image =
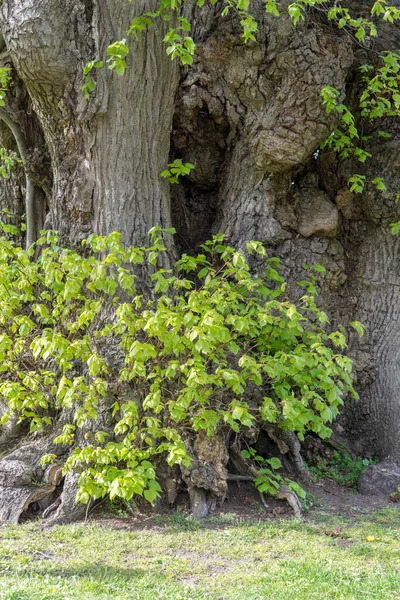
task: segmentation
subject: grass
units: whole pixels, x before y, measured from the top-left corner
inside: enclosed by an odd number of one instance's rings
[[[196,526],[182,516],[162,522],[150,529],[134,530],[105,528],[101,522],[58,527],[42,531],[36,523],[17,526],[0,526],[0,600],[249,600],[371,599],[394,600],[400,598],[400,511],[395,508],[381,510],[349,520],[318,513],[318,521],[302,523],[292,520],[249,523],[235,519],[234,515],[227,515]]]

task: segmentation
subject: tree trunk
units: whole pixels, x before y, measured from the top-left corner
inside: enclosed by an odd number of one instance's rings
[[[170,226],[169,191],[168,183],[158,176],[168,163],[174,97],[178,82],[178,65],[167,57],[161,41],[167,30],[167,24],[156,25],[133,44],[128,63],[129,76],[121,77],[107,71],[101,72],[95,98],[86,103],[82,93],[83,67],[88,61],[104,55],[108,44],[123,37],[133,17],[147,10],[157,9],[156,0],[149,7],[148,2],[87,2],[76,0],[11,0],[3,3],[3,30],[9,54],[28,92],[44,135],[51,159],[53,185],[47,225],[57,230],[68,243],[75,243],[93,231],[108,233],[115,230],[122,231],[126,243],[135,244],[142,242],[150,228],[155,224]]]
[[[390,193],[383,196],[375,191],[368,191],[361,197],[350,198],[349,193],[342,190],[337,194],[343,217],[342,237],[346,255],[345,264],[348,275],[347,282],[338,300],[338,317],[347,320],[358,319],[367,326],[365,337],[361,340],[355,338],[351,340],[350,353],[354,358],[361,396],[360,402],[348,406],[344,424],[358,454],[365,455],[373,454],[382,459],[399,463],[400,459],[400,405],[398,393],[399,379],[400,334],[398,318],[399,297],[399,239],[389,233],[389,224],[400,219],[399,206],[394,203]],[[397,190],[400,183],[399,171],[400,161],[400,140],[398,123],[389,123],[393,137],[389,142],[374,149],[374,165],[368,168],[383,176],[390,190]],[[342,174],[347,175],[348,165]]]
[[[91,232],[108,233],[121,230],[125,243],[141,245],[152,225],[171,226],[169,184],[158,175],[168,164],[174,100],[179,78],[178,65],[167,57],[162,41],[169,24],[158,24],[134,43],[127,61],[128,77],[120,77],[105,70],[100,74],[95,97],[88,102],[84,99],[82,91],[84,65],[90,60],[104,56],[107,46],[112,42],[123,37],[133,17],[146,10],[157,9],[157,2],[117,2],[62,0],[9,1],[2,3],[2,27],[7,48],[7,60],[11,59],[35,113],[36,131],[32,136],[27,123],[22,123],[22,129],[33,154],[41,150],[40,137],[42,133],[50,157],[52,186],[48,199],[46,226],[60,232],[63,244],[75,246]],[[38,501],[27,482],[30,478],[46,484],[46,472],[38,464],[44,448],[39,444],[35,450],[25,445],[18,449],[18,456],[25,455],[23,468],[24,478],[20,479],[20,462],[8,457],[1,464],[6,475],[0,483],[3,506],[2,518],[16,521],[26,512],[27,504]],[[60,502],[46,511],[51,522],[66,522],[82,516],[82,505],[75,505],[77,480],[68,476]],[[11,450],[14,431],[10,424],[4,435]],[[47,496],[51,497],[55,491],[49,487]],[[4,195],[11,182],[3,185]],[[14,120],[18,111],[10,110]]]
[[[105,69],[98,71],[96,92],[88,102],[82,97],[83,67],[89,60],[104,59],[108,43],[123,38],[133,16],[158,8],[158,1],[92,0],[2,0],[2,29],[6,46],[6,58],[16,70],[23,93],[11,91],[11,116],[18,120],[36,166],[29,169],[38,190],[35,202],[36,235],[41,225],[43,209],[47,206],[46,227],[58,230],[66,245],[76,245],[91,232],[103,234],[119,229],[127,244],[141,244],[152,225],[176,226],[179,246],[190,250],[219,230],[240,247],[249,239],[259,239],[283,260],[283,268],[293,281],[302,277],[301,263],[324,263],[328,270],[321,301],[333,316],[347,323],[356,318],[369,326],[363,342],[351,341],[359,382],[361,401],[347,409],[343,423],[357,451],[400,462],[400,404],[398,396],[400,337],[398,333],[398,241],[388,234],[388,224],[397,218],[398,209],[389,199],[370,192],[351,198],[345,180],[361,166],[316,151],[336,125],[336,116],[325,112],[319,93],[327,84],[338,89],[351,107],[356,105],[352,89],[359,65],[373,59],[344,32],[335,29],[312,11],[295,29],[283,9],[280,19],[266,15],[262,1],[253,3],[260,28],[257,42],[242,43],[240,22],[233,14],[221,19],[220,5],[197,7],[189,0],[183,8],[193,24],[193,35],[198,46],[194,65],[181,68],[166,55],[162,39],[172,23],[158,22],[131,43],[125,77]],[[362,168],[369,179],[384,173],[394,190],[399,180],[400,144],[398,124],[387,124],[394,137],[376,147],[377,158]],[[196,168],[180,186],[171,186],[159,176],[172,157],[195,163]],[[3,182],[0,193],[0,205],[11,204],[19,215],[23,183]],[[186,474],[196,504],[203,493]],[[221,497],[226,491],[226,482],[217,485]],[[392,29],[390,44],[399,46]],[[220,461],[216,468],[220,475],[225,465]],[[10,197],[7,186],[16,188]]]
[[[353,87],[358,85],[357,67],[374,59],[351,42],[347,36],[330,30],[311,13],[308,22],[294,30],[286,18],[276,20],[258,15],[263,24],[257,44],[242,45],[238,40],[235,21],[219,22],[210,35],[201,34],[196,65],[189,71],[180,88],[173,135],[174,151],[197,165],[190,182],[174,194],[175,214],[182,219],[185,238],[191,244],[197,243],[199,213],[204,207],[204,189],[208,187],[209,232],[223,231],[238,247],[251,238],[264,241],[272,253],[281,257],[286,276],[293,282],[304,278],[303,264],[323,263],[328,269],[321,295],[321,303],[335,321],[346,324],[359,319],[367,326],[367,334],[361,341],[351,336],[350,349],[359,383],[360,402],[347,404],[343,424],[357,454],[377,457],[394,467],[374,470],[381,475],[369,485],[361,483],[363,491],[376,492],[400,484],[398,473],[400,434],[400,404],[397,391],[398,385],[400,345],[398,331],[398,240],[389,233],[389,224],[400,219],[400,211],[393,194],[399,189],[400,140],[398,124],[393,118],[374,127],[392,133],[390,141],[374,144],[372,160],[363,165],[351,160],[341,161],[330,153],[316,152],[321,142],[336,125],[322,107],[319,92],[326,84],[337,88],[348,106],[357,114],[357,97]],[[370,185],[363,194],[353,195],[348,191],[347,180],[354,173],[365,174],[368,180],[383,176],[391,193],[381,194]],[[383,29],[378,44],[387,49],[398,47],[400,36]],[[373,133],[371,126],[364,123],[365,134]],[[192,230],[186,224],[196,223]]]

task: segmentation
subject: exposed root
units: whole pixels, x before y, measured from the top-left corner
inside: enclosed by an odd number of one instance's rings
[[[227,476],[227,480],[235,481],[253,481],[259,474],[258,469],[249,461],[243,458],[238,450],[233,447],[232,452],[231,459],[236,469],[242,473],[237,475],[229,473]],[[295,518],[302,519],[302,509],[297,495],[285,485],[281,485],[277,491],[275,497],[282,500],[286,500],[293,511]],[[264,508],[269,508],[262,493],[260,493],[260,498]]]
[[[79,475],[70,471],[65,478],[63,490],[58,504],[55,503],[50,507],[52,510],[48,512],[48,517],[44,522],[43,527],[47,528],[55,525],[66,524],[86,518],[85,517],[87,508],[84,504],[76,502],[76,496],[78,489],[78,485]]]
[[[267,434],[277,445],[280,453],[285,456],[286,455],[290,456],[290,464],[293,465],[300,478],[304,481],[309,481],[309,473],[304,467],[304,462],[301,453],[301,444],[295,433],[291,431],[281,430],[271,426],[272,427],[263,427],[263,429]]]
[[[194,486],[189,486],[188,489],[190,499],[191,509],[191,513],[193,517],[201,519],[206,517],[209,513],[209,508],[207,500],[207,494],[205,490]]]
[[[254,476],[250,475],[233,474],[229,473],[227,475],[227,480],[230,481],[239,481],[254,482]]]
[[[260,491],[259,492],[260,500],[264,508],[267,510],[269,509],[269,506],[265,499],[264,493]]]
[[[296,494],[292,491],[285,485],[281,485],[276,494],[277,499],[286,500],[292,509],[294,513],[295,518],[302,519],[302,509],[298,498]]]
[[[218,499],[222,501],[226,497],[227,485],[226,470],[225,466],[228,461],[227,444],[224,434],[218,437],[210,438],[203,432],[199,432],[193,444],[193,459],[189,467],[181,467],[182,480],[186,483],[190,498],[192,515],[198,518],[203,518],[215,510]]]
[[[39,513],[48,508],[54,501],[57,490],[62,478],[62,464],[58,464],[45,468],[40,463],[40,457],[51,449],[48,440],[39,440],[39,441],[19,447],[5,457],[0,462],[0,521],[5,521],[16,524],[23,518],[29,515],[30,507],[35,505],[34,513]]]
[[[356,455],[352,451],[347,442],[344,438],[340,437],[336,434],[332,434],[332,436],[326,440],[326,443],[336,450],[344,453],[352,459],[354,459]]]
[[[43,513],[42,518],[45,519],[49,518],[51,514],[55,512],[57,510],[61,503],[61,497],[58,497],[56,501],[49,506]]]

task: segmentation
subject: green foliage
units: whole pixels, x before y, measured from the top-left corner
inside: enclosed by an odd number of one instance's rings
[[[356,332],[362,338],[365,332],[365,326],[361,323],[358,321],[352,321],[350,324],[350,325]]]
[[[383,20],[392,23],[396,20],[400,19],[400,10],[394,6],[388,6],[387,0],[377,0],[374,4],[371,10],[371,16],[382,16]]]
[[[127,39],[130,35],[137,41],[139,34],[145,32],[147,28],[152,26],[156,20],[161,19],[167,21],[171,19],[172,13],[177,12],[182,4],[182,0],[162,0],[158,10],[153,12],[146,12],[132,19],[126,34],[127,37],[113,43],[108,46],[107,51],[107,65],[110,70],[114,70],[119,75],[124,75],[127,65],[126,60],[130,51]],[[191,37],[185,34],[191,30],[191,25],[186,18],[179,16],[177,18],[179,25],[171,28],[162,40],[167,47],[166,51],[172,60],[178,57],[183,65],[188,65],[192,64],[196,46]],[[96,89],[96,85],[91,73],[94,69],[102,68],[104,64],[102,60],[92,60],[84,68],[85,81],[83,87],[83,93],[88,100],[91,93]]]
[[[390,225],[390,231],[393,235],[397,235],[400,231],[400,222],[396,222],[391,224]]]
[[[303,510],[305,511],[309,511],[312,509],[320,508],[324,505],[323,504],[318,498],[315,494],[312,493],[307,491],[303,497],[299,498],[299,501]]]
[[[159,522],[165,525],[165,521],[173,529],[177,530],[194,532],[195,531],[203,531],[205,528],[204,522],[196,518],[189,514],[180,507],[177,507],[177,509],[167,520],[160,516],[158,518]]]
[[[22,164],[21,159],[17,156],[15,152],[9,152],[4,148],[0,146],[0,175],[6,179],[10,177],[11,171],[15,164]]]
[[[9,80],[10,82],[11,78],[9,74],[11,70],[10,68],[6,67],[0,67],[0,107],[4,106],[5,104],[4,99],[7,91]]]
[[[191,23],[179,13],[186,0],[161,0],[158,10],[151,12],[145,12],[133,18],[130,24],[126,34],[137,40],[139,35],[159,19],[167,21],[174,19],[178,21],[179,25],[171,28],[163,40],[167,47],[167,53],[173,59],[178,58],[184,66],[192,64],[196,46],[192,38],[185,34],[191,30]],[[328,19],[335,22],[339,29],[347,28],[358,41],[364,43],[367,38],[377,37],[377,31],[374,23],[363,17],[354,17],[347,8],[342,6],[341,2],[336,2],[333,7],[328,8],[325,0],[300,0],[288,5],[287,11],[294,25],[305,20],[307,9],[321,6],[326,13]],[[225,17],[232,11],[238,14],[243,31],[243,38],[245,42],[256,41],[255,35],[258,30],[258,25],[251,13],[251,0],[224,0],[221,16]],[[109,68],[121,75],[126,71],[126,58],[129,53],[128,39],[124,38],[111,44],[107,50],[107,63]],[[377,0],[371,10],[371,17],[380,17],[384,20],[392,22],[400,18],[400,10],[392,6],[388,6],[386,0]],[[104,65],[102,60],[92,60],[84,67],[85,82],[83,86],[84,95],[87,99],[95,89],[95,83],[89,72]],[[265,7],[266,13],[278,17],[280,13],[278,0],[265,0]],[[200,8],[205,5],[206,0],[197,0],[196,5]],[[210,0],[210,4],[216,4],[218,0]]]
[[[93,60],[86,64],[83,71],[84,77],[84,83],[82,87],[83,94],[86,99],[89,99],[90,95],[96,88],[96,84],[92,74],[93,69],[101,69],[104,65],[103,61],[97,60]]]
[[[377,0],[370,9],[371,20],[361,16],[355,16],[340,1],[331,6],[324,0],[299,0],[287,6],[288,13],[295,26],[306,19],[306,11],[313,8],[323,10],[329,20],[334,22],[339,29],[346,29],[360,43],[369,45],[371,39],[377,37],[376,19],[379,18],[392,23],[400,18],[400,9],[389,5],[386,0]],[[399,74],[399,54],[387,51],[382,53],[380,59],[384,65],[376,69],[370,65],[363,66],[362,71],[365,75],[365,88],[360,97],[361,115],[372,121],[378,118],[400,115]],[[192,65],[196,45],[191,37],[182,34],[190,31],[192,25],[178,13],[186,0],[161,0],[159,8],[156,12],[147,12],[133,19],[127,33],[137,39],[139,34],[153,25],[155,20],[160,19],[169,20],[175,12],[179,25],[171,28],[163,40],[167,45],[167,53],[173,59],[178,57],[183,64]],[[338,153],[342,159],[352,157],[363,163],[373,155],[363,147],[370,137],[359,134],[355,117],[346,105],[338,102],[340,92],[329,85],[321,90],[322,99],[328,113],[335,111],[340,115],[340,126],[333,131],[322,144],[322,148],[329,148]],[[225,16],[232,10],[239,15],[242,28],[244,41],[256,41],[255,35],[258,29],[258,25],[251,13],[251,0],[225,0],[221,15]],[[107,50],[109,67],[121,75],[125,72],[126,64],[125,60],[129,50],[126,39],[110,45]],[[87,98],[95,88],[95,83],[89,72],[103,62],[93,61],[85,67],[84,93]],[[364,176],[356,174],[348,181],[349,189],[356,193],[362,193],[367,182]],[[266,12],[276,17],[280,15],[278,0],[266,0],[265,5]],[[383,192],[389,191],[382,178],[376,177],[370,183]],[[197,7],[203,7],[205,0],[197,0]],[[386,132],[378,132],[379,136],[384,137]],[[177,177],[169,180],[176,183]],[[214,5],[217,0],[210,0]],[[164,170],[163,176],[168,176]]]
[[[357,142],[360,138],[359,132],[356,126],[355,117],[351,112],[344,104],[338,103],[340,92],[334,88],[327,86],[321,90],[321,96],[327,113],[334,111],[340,115],[340,127],[335,129],[325,141],[321,145],[322,149],[327,148],[332,149],[339,154],[341,158],[345,159],[351,156],[356,158],[359,162],[363,162],[372,155],[359,146]],[[365,141],[369,138],[361,137],[361,141]]]
[[[334,451],[330,459],[320,459],[316,466],[309,466],[309,473],[315,478],[328,478],[343,486],[352,487],[356,487],[360,475],[364,468],[371,464],[376,464],[377,460],[358,457],[351,458],[345,451]]]
[[[117,497],[112,500],[108,498],[102,502],[101,508],[104,513],[112,517],[117,516],[124,518],[128,518],[132,516],[135,512],[139,512],[136,507],[136,511],[131,507],[129,502],[119,497]]]
[[[183,163],[181,159],[177,159],[168,165],[169,169],[162,171],[160,175],[165,178],[167,178],[170,183],[179,183],[180,176],[185,176],[189,174],[196,166],[191,163]]]
[[[361,69],[365,74],[364,81],[366,85],[365,89],[360,98],[361,115],[372,121],[378,118],[387,117],[400,117],[400,92],[399,88],[400,74],[400,53],[386,51],[382,53],[380,60],[383,65],[376,69],[370,65],[364,65]]]
[[[126,58],[129,53],[129,49],[126,42],[125,37],[123,40],[117,41],[110,45],[107,49],[107,57],[108,55],[107,63],[110,70],[115,70],[118,75],[124,75],[126,68]]]
[[[377,37],[376,23],[362,16],[356,16],[351,13],[350,9],[342,5],[342,0],[329,3],[324,0],[299,0],[289,5],[288,10],[295,26],[301,20],[305,21],[307,9],[321,6],[326,13],[328,19],[334,22],[339,29],[347,29],[356,39],[360,43],[366,43],[369,39]],[[384,21],[388,21],[392,23],[396,20],[400,19],[400,10],[394,6],[388,6],[387,0],[379,0],[373,4],[369,14],[374,18],[381,17]]]
[[[193,63],[193,58],[196,48],[195,44],[190,36],[183,35],[179,32],[186,32],[190,31],[191,27],[190,23],[183,17],[179,17],[180,26],[175,28],[171,28],[163,40],[167,45],[167,54],[170,55],[172,60],[178,57],[183,65],[189,65]]]
[[[360,42],[365,42],[367,36],[371,38],[377,36],[377,31],[374,23],[362,17],[354,17],[347,7],[342,6],[341,2],[335,2],[335,5],[328,9],[327,14],[328,19],[334,21],[339,29],[347,28],[353,33],[355,38]],[[296,11],[296,19],[295,24],[301,17],[304,21],[304,12],[306,7],[315,6],[319,4],[326,4],[324,0],[301,0],[292,5],[292,12]]]
[[[361,116],[372,122],[384,118],[400,116],[400,95],[399,91],[400,73],[400,54],[387,51],[380,56],[380,68],[365,64],[360,70],[364,75],[363,81],[366,86],[360,97],[359,103]],[[340,115],[340,124],[321,145],[322,149],[329,148],[337,152],[342,159],[354,158],[363,164],[367,159],[372,158],[372,154],[362,146],[372,138],[368,136],[361,136],[357,127],[355,116],[344,104],[338,102],[340,92],[333,87],[327,86],[322,89],[321,94],[327,113],[336,112]],[[372,183],[380,192],[387,192],[388,189],[382,177],[376,177],[369,182],[364,175],[355,174],[347,180],[351,192],[362,193],[367,183]],[[377,133],[378,138],[384,139],[391,138],[390,134],[380,130]],[[396,193],[396,198],[400,194]]]
[[[327,316],[315,305],[316,274],[299,283],[306,291],[296,305],[285,298],[285,283],[277,270],[278,260],[267,256],[262,243],[250,242],[246,250],[265,264],[258,275],[251,272],[246,255],[224,244],[222,234],[205,243],[197,256],[182,255],[173,269],[156,268],[166,250],[162,237],[174,230],[151,229],[149,247],[125,247],[118,232],[105,237],[92,235],[84,242],[85,254],[59,247],[56,234],[47,231],[27,253],[4,236],[0,240],[0,395],[10,411],[1,419],[4,425],[12,413],[29,422],[31,431],[50,428],[62,409],[71,416],[55,441],[73,445],[75,437],[88,420],[97,420],[102,409],[114,421],[114,436],[100,429],[75,450],[67,461],[66,470],[81,464],[80,501],[106,496],[129,499],[136,493],[152,502],[160,491],[153,464],[159,455],[170,464],[190,464],[187,441],[202,429],[211,437],[224,425],[237,433],[261,419],[297,433],[301,438],[308,429],[325,438],[330,434],[329,425],[337,415],[346,394],[357,397],[352,385],[351,360],[334,349],[347,345],[343,333],[326,331]],[[249,389],[254,385],[262,389],[262,400],[256,403]],[[139,271],[145,278],[140,287],[136,284]],[[36,263],[31,257],[40,249]]]
[[[259,464],[260,466],[258,473],[254,481],[256,487],[260,492],[275,496],[281,485],[285,485],[299,496],[303,501],[306,497],[306,492],[301,486],[292,480],[281,475],[277,472],[282,466],[281,462],[278,458],[274,457],[266,459],[258,455],[254,449],[250,448],[249,450],[244,450],[240,453],[244,458],[251,459]]]
[[[334,22],[339,29],[346,29],[360,43],[366,43],[368,39],[377,37],[377,31],[375,23],[367,18],[353,15],[347,7],[343,6],[341,1],[335,1],[333,6],[325,0],[299,0],[288,5],[287,11],[294,25],[306,20],[307,10],[314,8],[324,11],[328,19]],[[230,9],[234,9],[242,18],[243,36],[245,41],[256,39],[254,35],[258,28],[257,24],[251,14],[251,0],[225,0],[225,7],[222,12],[222,16],[227,15]],[[384,20],[392,23],[400,18],[400,10],[394,6],[387,5],[387,0],[378,0],[372,7],[370,13],[372,18],[380,17]],[[277,17],[280,15],[278,0],[266,0],[265,9],[267,13]],[[205,0],[199,0],[198,6],[202,6]]]
[[[366,181],[366,176],[358,174],[354,174],[349,178],[348,183],[351,192],[360,193],[362,193],[364,189]]]

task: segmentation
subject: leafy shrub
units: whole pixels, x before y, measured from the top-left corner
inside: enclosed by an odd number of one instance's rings
[[[30,430],[57,430],[56,442],[74,446],[64,470],[80,466],[80,501],[106,496],[128,499],[137,493],[152,502],[160,490],[154,466],[158,456],[170,464],[190,465],[189,445],[200,429],[213,437],[223,426],[237,433],[261,420],[297,433],[301,439],[309,429],[322,437],[330,436],[329,424],[336,417],[346,394],[357,397],[352,385],[351,360],[334,349],[347,346],[343,332],[326,332],[327,315],[315,305],[316,275],[301,283],[305,295],[295,304],[285,298],[285,283],[277,270],[279,260],[268,257],[262,243],[250,242],[246,251],[264,264],[258,275],[252,272],[245,254],[223,244],[223,234],[202,245],[202,253],[196,256],[183,255],[171,269],[156,268],[167,257],[163,237],[173,231],[152,228],[149,247],[125,247],[118,232],[105,237],[91,235],[83,243],[83,253],[60,247],[56,233],[46,231],[29,253],[14,244],[9,235],[0,238],[0,395],[10,410],[1,418],[4,425],[12,412],[30,423]],[[57,431],[60,413],[63,417],[63,429]],[[45,456],[42,463],[55,459],[53,455]],[[103,425],[112,421],[111,429]]]
[[[249,450],[242,450],[241,455],[245,458],[250,458],[260,465],[257,476],[255,477],[254,482],[256,487],[260,492],[275,496],[280,487],[284,484],[291,490],[296,493],[301,500],[305,500],[306,496],[305,490],[298,484],[294,481],[284,476],[277,472],[282,466],[281,462],[278,458],[274,457],[266,459],[258,455],[254,449],[250,448]]]

